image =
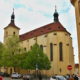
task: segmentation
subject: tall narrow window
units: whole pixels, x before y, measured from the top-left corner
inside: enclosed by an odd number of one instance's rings
[[[53,61],[53,45],[54,44],[50,43],[50,60]]]
[[[61,41],[59,44],[59,60],[62,61],[63,61],[63,45]]]
[[[40,47],[42,50],[43,52],[43,45],[40,45]]]

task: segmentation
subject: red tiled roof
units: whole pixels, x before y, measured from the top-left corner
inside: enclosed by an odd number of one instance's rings
[[[21,41],[35,37],[48,33],[52,32],[53,31],[62,31],[66,32],[70,34],[62,25],[60,22],[54,22],[56,23],[51,23],[36,29],[21,35],[20,34],[20,39]]]
[[[10,26],[15,27],[13,28],[21,29],[14,24],[15,23],[10,22],[10,24],[6,27],[4,29],[8,28]]]
[[[79,68],[79,64],[75,64],[75,68]]]

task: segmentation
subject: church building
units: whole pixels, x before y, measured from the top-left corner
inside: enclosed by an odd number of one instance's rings
[[[72,40],[71,35],[64,27],[60,22],[59,19],[59,15],[56,9],[55,10],[55,11],[53,15],[54,19],[54,22],[44,25],[36,29],[29,32],[24,33],[20,35],[19,36],[19,32],[20,28],[19,27],[15,25],[15,18],[14,11],[11,16],[11,20],[10,24],[6,27],[4,29],[4,43],[6,42],[7,38],[13,35],[17,35],[20,39],[21,43],[20,41],[20,45],[27,51],[29,51],[33,45],[34,44],[37,42],[37,44],[41,46],[43,49],[43,51],[48,57],[51,62],[51,69],[47,71],[49,72],[47,72],[45,71],[43,72],[49,75],[52,75],[57,74],[64,75],[70,73],[68,69],[67,68],[68,65],[72,65],[72,69],[71,72],[73,75],[74,71],[74,54],[72,44]],[[20,72],[24,73],[25,71],[23,70]]]

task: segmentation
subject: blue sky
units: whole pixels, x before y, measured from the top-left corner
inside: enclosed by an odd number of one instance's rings
[[[76,26],[75,15],[74,8],[71,4],[69,0],[0,0],[0,35],[1,33],[0,37],[0,41],[3,41],[4,34],[3,29],[5,27],[10,23],[10,18],[12,13],[13,7],[15,10],[15,17],[16,15],[15,21],[16,25],[20,27],[21,28],[20,33],[21,34],[25,32],[27,32],[34,29],[49,23],[53,22],[53,14],[55,10],[55,5],[57,6],[57,10],[59,13],[59,20],[64,26],[71,34],[72,40],[73,38],[73,44],[75,57],[75,61],[76,63],[78,62],[77,55],[78,57],[77,52],[78,54],[77,45],[77,41],[76,30]]]

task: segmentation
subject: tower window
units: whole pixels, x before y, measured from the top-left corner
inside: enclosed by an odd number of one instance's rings
[[[50,43],[50,60],[53,61],[53,45],[54,44]]]
[[[8,32],[6,30],[6,36],[8,36]]]
[[[40,45],[40,47],[42,50],[43,52],[43,45]]]
[[[13,35],[15,35],[15,32],[13,32]]]
[[[62,61],[63,61],[63,45],[61,41],[59,44],[59,60]]]

